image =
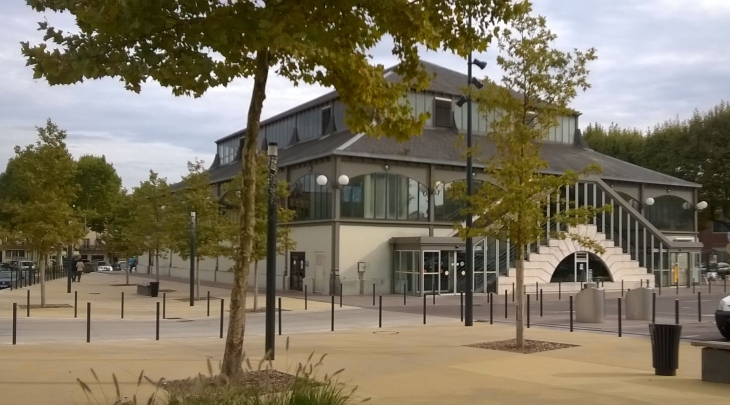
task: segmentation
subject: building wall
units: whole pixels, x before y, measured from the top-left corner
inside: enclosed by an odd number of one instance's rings
[[[365,268],[363,276],[364,294],[370,294],[374,282],[376,286],[376,294],[390,294],[392,290],[392,247],[389,239],[393,237],[418,236],[428,236],[429,231],[427,226],[419,227],[376,226],[372,225],[344,225],[340,227],[340,277],[344,295],[360,295],[360,278],[358,272],[358,262],[364,262]]]

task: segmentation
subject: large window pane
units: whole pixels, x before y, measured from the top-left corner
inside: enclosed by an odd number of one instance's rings
[[[319,174],[308,174],[303,176],[293,183],[288,200],[288,208],[294,211],[294,220],[305,220],[324,219],[331,218],[331,200],[332,202],[331,188],[326,185],[322,186],[317,185],[316,178]]]
[[[375,205],[375,219],[385,219],[386,217],[387,189],[386,174],[381,173],[375,175],[375,192],[373,197]]]
[[[449,182],[444,185],[443,189],[439,194],[435,196],[434,207],[435,220],[452,222],[460,220],[462,215],[461,210],[464,206],[463,202],[455,200],[452,195],[451,189],[456,182]],[[474,180],[473,185],[473,192],[476,193],[484,182],[478,180]],[[462,179],[459,183],[464,183]]]
[[[692,204],[677,196],[669,195],[656,197],[654,204],[645,208],[645,217],[656,227],[660,230],[667,231],[694,231],[694,208]]]
[[[341,216],[347,218],[366,218],[404,220],[428,220],[428,191],[426,187],[416,181],[405,176],[387,173],[375,173],[352,178],[348,186],[343,187],[341,194]]]

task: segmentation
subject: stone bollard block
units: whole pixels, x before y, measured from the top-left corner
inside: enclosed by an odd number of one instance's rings
[[[591,287],[583,289],[575,295],[576,321],[582,323],[601,323],[605,322],[605,290]]]

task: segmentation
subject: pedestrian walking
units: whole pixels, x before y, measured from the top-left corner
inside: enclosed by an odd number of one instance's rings
[[[79,282],[80,282],[82,273],[83,273],[84,269],[84,262],[80,260],[76,263],[76,281]]]

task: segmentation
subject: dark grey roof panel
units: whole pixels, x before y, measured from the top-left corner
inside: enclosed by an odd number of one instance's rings
[[[604,170],[600,177],[608,179],[691,187],[699,187],[698,184],[672,177],[604,155],[589,149],[574,145],[558,143],[543,143],[540,156],[548,162],[551,172],[562,172],[566,170],[578,171],[595,162]],[[464,163],[462,150],[456,148],[460,135],[454,131],[433,129],[425,129],[422,135],[413,137],[408,142],[400,142],[387,138],[375,139],[363,137],[338,153],[345,155],[349,153],[360,156],[369,155],[380,157],[391,156],[396,159],[447,162],[459,165]],[[475,136],[473,142],[483,158],[489,158],[496,153],[495,144],[483,136]]]

